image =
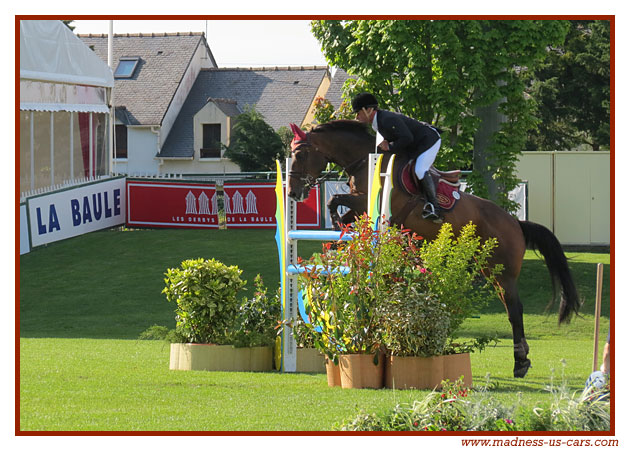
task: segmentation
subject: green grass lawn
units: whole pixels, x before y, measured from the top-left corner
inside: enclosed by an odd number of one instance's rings
[[[174,305],[168,303],[161,292],[164,287],[164,274],[167,268],[179,266],[182,260],[193,258],[215,258],[229,265],[238,265],[243,271],[242,278],[248,281],[248,289],[242,295],[251,295],[254,277],[260,273],[267,287],[276,287],[279,279],[277,249],[274,237],[276,230],[206,230],[140,229],[123,231],[111,230],[96,232],[36,249],[20,258],[20,332],[22,337],[123,338],[137,338],[142,331],[154,324],[175,327]],[[300,245],[300,250],[306,257],[321,249],[321,243],[306,242]]]
[[[348,419],[360,411],[375,412],[384,411],[399,403],[410,403],[429,392],[412,390],[349,390],[328,387],[325,374],[242,373],[190,371],[172,371],[168,370],[169,352],[167,343],[152,341],[98,339],[21,339],[20,425],[22,430],[131,431],[171,430],[208,431],[330,430],[333,425]],[[589,356],[581,352],[593,344],[586,340],[556,341],[551,350],[540,340],[530,340],[534,365],[525,379],[514,379],[511,375],[511,340],[502,340],[497,347],[471,356],[475,385],[485,385],[485,373],[490,373],[494,397],[510,406],[517,402],[516,394],[521,393],[520,405],[532,407],[550,402],[544,391],[552,375],[559,384],[564,373],[570,388],[579,390],[589,373]]]
[[[273,230],[234,230],[220,231],[186,230],[112,230],[96,232],[33,250],[20,258],[20,429],[31,430],[330,430],[334,425],[356,414],[359,410],[378,411],[421,398],[426,391],[348,390],[327,387],[325,375],[169,371],[167,343],[136,340],[140,332],[155,324],[174,327],[174,308],[161,293],[165,268],[177,266],[183,259],[199,257],[214,258],[240,267],[249,283],[260,272],[268,288],[277,286],[279,271]],[[519,288],[525,309],[525,327],[533,366],[525,379],[514,379],[511,374],[513,361],[510,326],[500,301],[487,306],[478,317],[467,320],[461,330],[462,338],[496,333],[501,339],[498,346],[472,356],[474,384],[483,384],[489,372],[495,396],[509,404],[522,395],[521,405],[531,408],[551,401],[545,388],[553,374],[557,382],[562,372],[571,388],[579,391],[591,371],[596,263],[605,263],[605,277],[600,336],[600,353],[609,325],[609,255],[600,253],[569,253],[570,265],[584,301],[583,315],[567,326],[558,327],[556,313],[544,314],[552,289],[544,264],[532,253],[527,253]],[[304,257],[321,248],[319,243],[300,243],[300,252]]]

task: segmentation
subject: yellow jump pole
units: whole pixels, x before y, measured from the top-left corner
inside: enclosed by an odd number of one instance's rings
[[[601,309],[602,288],[603,282],[603,264],[598,262],[597,269],[596,294],[595,317],[594,343],[593,362],[593,367],[592,371],[594,372],[598,370],[598,353],[599,331],[599,324]]]

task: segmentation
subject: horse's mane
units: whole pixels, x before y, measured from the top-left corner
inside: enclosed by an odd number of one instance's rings
[[[361,122],[353,120],[335,120],[330,122],[321,124],[317,126],[311,130],[312,133],[316,133],[336,131],[344,131],[363,135],[370,136],[368,130],[367,125]]]

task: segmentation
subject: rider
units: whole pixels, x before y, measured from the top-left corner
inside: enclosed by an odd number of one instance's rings
[[[397,153],[405,153],[410,159],[417,158],[415,165],[415,172],[421,184],[427,198],[423,213],[423,218],[441,222],[440,209],[437,199],[436,190],[433,180],[428,171],[435,159],[440,148],[441,140],[438,130],[427,123],[410,118],[402,114],[378,109],[378,101],[371,93],[360,93],[352,101],[352,107],[357,119],[366,124],[371,124],[372,128],[384,138],[383,142],[379,144],[379,148]]]

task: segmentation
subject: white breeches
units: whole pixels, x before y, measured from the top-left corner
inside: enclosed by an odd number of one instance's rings
[[[422,179],[433,163],[436,157],[441,145],[441,139],[438,139],[435,144],[420,155],[418,157],[415,164],[415,172],[418,178],[418,179]]]

